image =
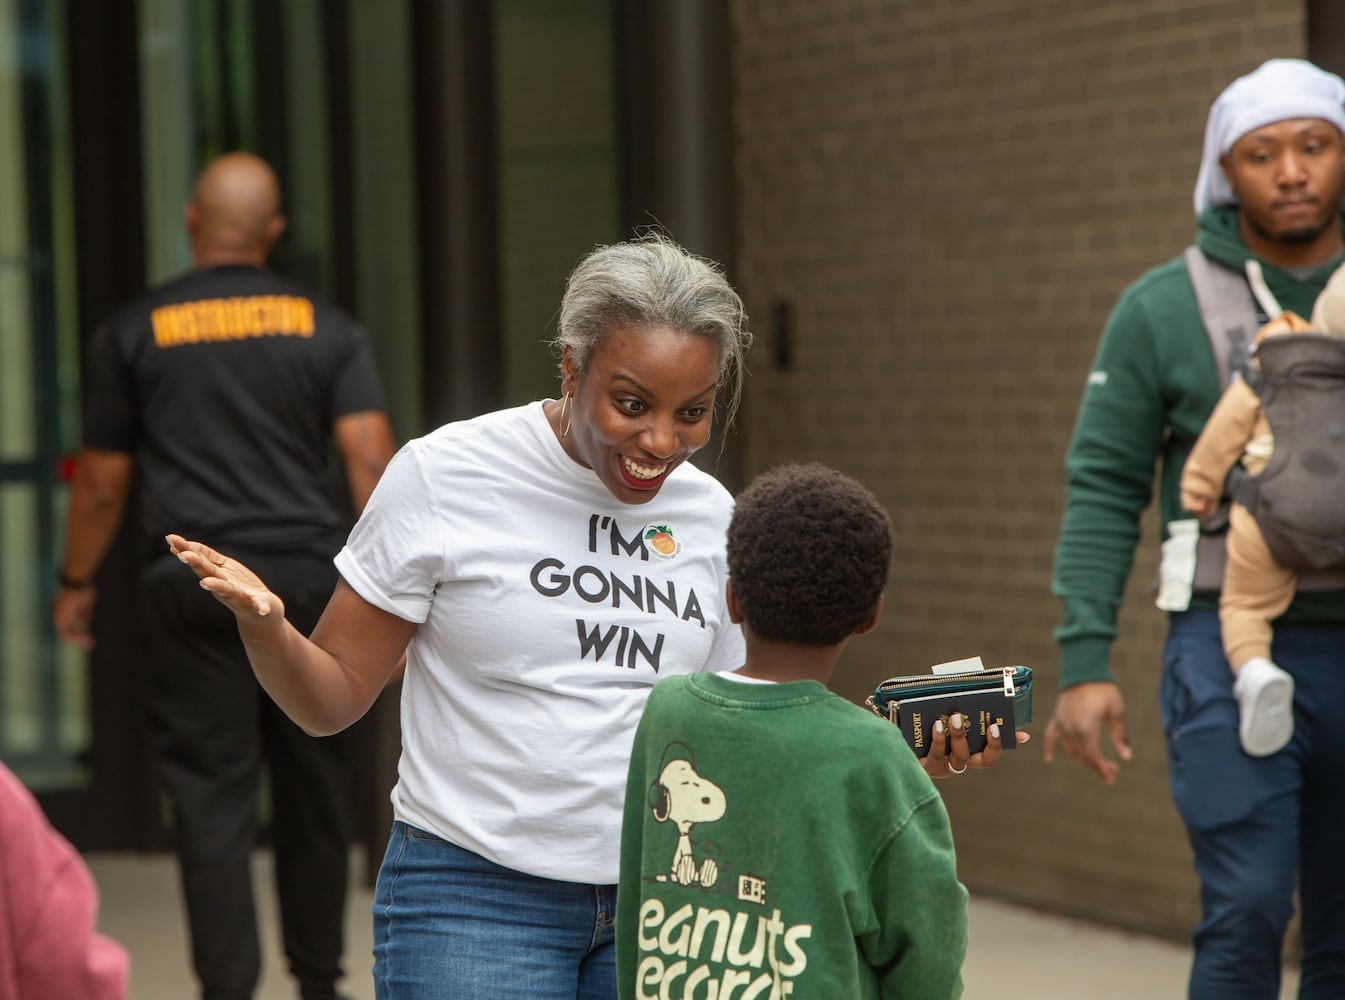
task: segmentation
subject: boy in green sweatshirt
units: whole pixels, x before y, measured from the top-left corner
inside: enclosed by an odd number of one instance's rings
[[[624,813],[616,934],[619,991],[622,998],[730,996],[950,1000],[962,994],[961,969],[966,947],[966,891],[958,880],[948,816],[930,778],[896,727],[831,692],[825,686],[848,640],[876,627],[892,552],[891,523],[871,493],[855,481],[821,465],[785,466],[759,477],[738,497],[728,535],[728,610],[744,630],[747,663],[735,672],[669,677],[654,688],[635,736]]]

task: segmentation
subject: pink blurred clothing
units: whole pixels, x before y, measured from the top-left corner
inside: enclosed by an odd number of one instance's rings
[[[4,765],[0,763],[0,1000],[120,1000],[126,996],[130,959],[121,946],[96,932],[98,894],[92,875],[72,845],[52,828],[32,795]]]

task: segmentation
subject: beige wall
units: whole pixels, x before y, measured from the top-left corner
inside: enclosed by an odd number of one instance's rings
[[[1063,492],[1062,461],[1083,379],[1108,309],[1123,285],[1188,243],[1194,231],[1190,201],[1208,103],[1228,81],[1270,56],[1305,54],[1305,4],[1298,0],[829,0],[734,0],[737,197],[740,205],[737,274],[759,337],[743,420],[750,473],[791,458],[824,460],[864,479],[890,508],[897,528],[898,561],[882,630],[850,646],[837,687],[857,698],[885,675],[923,670],[933,662],[980,653],[990,666],[1023,662],[1037,670],[1035,742],[996,769],[942,784],[954,822],[964,879],[975,889],[1167,934],[1185,934],[1198,913],[1189,850],[1169,798],[1157,697],[1162,618],[1149,597],[1157,527],[1151,515],[1129,590],[1113,664],[1126,692],[1136,757],[1110,790],[1073,763],[1043,764],[1040,744],[1059,674],[1051,635],[1058,613],[1048,582]],[[794,371],[774,370],[771,314],[779,298],[795,306],[797,347]]]

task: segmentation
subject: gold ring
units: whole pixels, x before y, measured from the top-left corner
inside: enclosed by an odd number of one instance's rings
[[[948,769],[951,774],[959,774],[964,773],[967,769],[968,765],[965,763],[961,769],[954,768],[949,760],[948,765]]]

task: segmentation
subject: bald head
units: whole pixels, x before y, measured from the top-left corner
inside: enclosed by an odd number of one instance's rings
[[[284,229],[285,221],[280,212],[280,194],[278,180],[268,163],[251,153],[233,152],[221,156],[207,165],[197,178],[192,196],[184,211],[196,267],[228,263],[247,263],[263,267],[271,247]]]

